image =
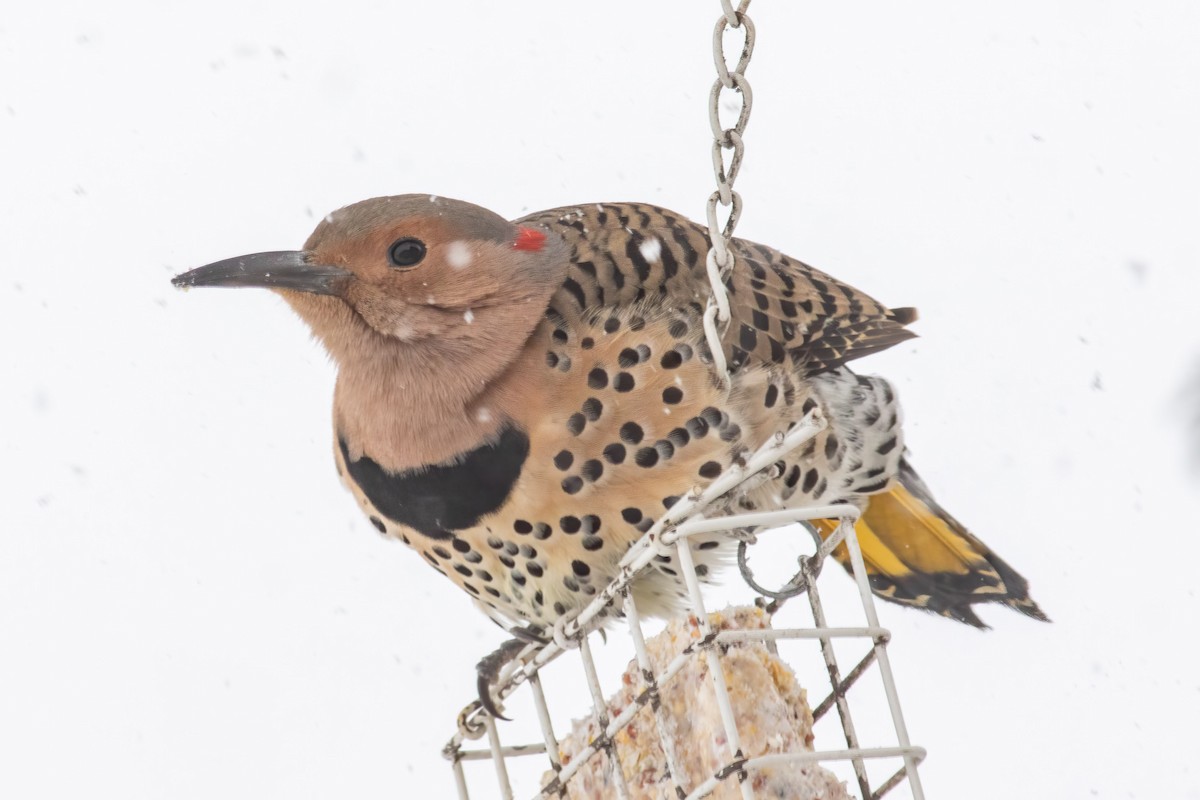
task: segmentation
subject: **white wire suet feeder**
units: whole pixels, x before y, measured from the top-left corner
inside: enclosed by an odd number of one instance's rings
[[[541,742],[503,744],[500,723],[474,702],[459,716],[458,729],[442,752],[452,765],[459,798],[470,799],[466,762],[491,761],[501,799],[571,797],[571,781],[602,758],[607,789],[600,796],[626,799],[634,796],[620,757],[623,730],[647,708],[653,716],[663,767],[654,777],[656,796],[693,800],[708,797],[724,785],[737,785],[736,797],[755,798],[755,775],[789,765],[848,764],[861,800],[876,800],[904,783],[915,800],[924,798],[917,767],[926,751],[910,743],[888,656],[889,631],[880,626],[855,526],[860,511],[850,504],[705,517],[707,510],[820,433],[827,423],[815,409],[789,430],[767,442],[742,465],[730,468],[702,490],[694,490],[669,509],[622,558],[617,576],[579,614],[558,619],[549,644],[528,644],[502,669],[492,692],[503,700],[527,685],[541,732]],[[782,642],[817,643],[830,691],[810,712],[816,722],[835,709],[846,746],[836,749],[794,747],[784,752],[746,753],[722,658],[725,650],[759,642],[772,652]],[[754,26],[746,14],[747,0],[734,9],[731,0],[721,0],[723,9],[712,38],[718,76],[710,94],[709,112],[713,133],[713,164],[717,187],[706,204],[712,246],[705,262],[712,289],[703,321],[718,377],[727,378],[720,330],[730,317],[724,279],[735,266],[729,243],[741,211],[741,198],[733,188],[744,150],[742,138],[753,100],[745,73],[754,45]],[[747,541],[739,546],[740,573],[758,596],[755,603],[775,615],[790,596],[807,596],[812,625],[716,630],[710,623],[688,538],[717,531],[762,530],[802,524],[809,520],[837,520],[836,530],[817,545],[816,553],[800,559],[800,570],[782,590],[774,593],[759,586],[746,565]],[[703,658],[719,717],[720,758],[708,774],[699,776],[680,764],[679,754],[689,745],[674,732],[659,702],[681,671]],[[687,588],[686,616],[696,636],[663,664],[653,662],[631,585],[656,557],[673,555]],[[565,763],[542,681],[543,670],[571,653],[578,653],[592,703],[588,742],[578,742]],[[611,623],[613,606],[621,610],[633,644],[636,681],[623,706],[611,710],[601,685],[589,637]],[[862,618],[847,626],[829,625],[816,580],[826,557],[844,545],[861,602]],[[848,694],[874,667],[878,670],[892,732],[891,741],[865,742],[854,724]],[[526,794],[515,794],[508,767],[509,759],[545,757],[546,776]],[[718,102],[725,91],[735,92],[742,104],[732,128],[720,125]],[[727,29],[741,29],[744,39],[737,65],[729,68],[724,55],[723,38]],[[847,672],[835,653],[835,641],[865,646]],[[873,781],[868,764],[888,767],[882,780]],[[730,212],[723,227],[717,220],[718,204]],[[468,741],[485,739],[487,747],[467,748]],[[742,708],[744,719],[756,711]],[[732,152],[726,168],[725,150]]]

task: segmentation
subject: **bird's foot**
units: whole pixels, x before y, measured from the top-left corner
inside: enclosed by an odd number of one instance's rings
[[[492,692],[492,688],[504,667],[512,661],[528,645],[544,645],[548,643],[541,628],[532,625],[527,627],[512,629],[508,631],[515,637],[505,642],[496,650],[479,661],[476,668],[478,677],[477,684],[478,697],[481,708],[494,718],[509,720],[501,714]]]

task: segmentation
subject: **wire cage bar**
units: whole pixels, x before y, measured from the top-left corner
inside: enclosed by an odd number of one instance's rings
[[[458,728],[442,752],[452,765],[459,798],[470,800],[463,762],[492,760],[498,793],[480,796],[515,798],[506,759],[545,756],[550,777],[525,797],[550,798],[565,796],[568,782],[591,760],[605,753],[610,786],[619,800],[631,797],[616,751],[616,735],[647,705],[651,710],[674,796],[681,800],[699,800],[710,795],[724,781],[737,781],[743,800],[754,800],[751,776],[758,769],[779,765],[849,762],[862,800],[877,800],[905,781],[912,798],[923,800],[924,796],[917,768],[926,751],[910,742],[887,651],[891,633],[880,625],[855,527],[859,509],[845,504],[820,507],[706,517],[704,512],[826,427],[819,411],[813,411],[790,429],[767,442],[740,467],[731,468],[708,486],[684,497],[630,548],[620,563],[619,574],[578,614],[559,619],[548,644],[526,646],[501,672],[493,693],[502,700],[528,684],[543,740],[519,746],[503,745],[500,736],[502,724],[473,703],[459,715]],[[784,592],[768,592],[775,599],[757,598],[757,604],[773,614],[793,595],[806,594],[813,619],[812,627],[712,630],[688,539],[705,532],[774,528],[815,519],[839,519],[837,527],[802,564]],[[719,660],[722,647],[757,641],[772,649],[786,641],[818,643],[829,683],[829,693],[811,710],[814,724],[836,708],[845,748],[745,756],[726,679]],[[659,708],[659,692],[698,654],[707,661],[728,752],[722,767],[694,786],[682,786],[677,747]],[[651,662],[641,616],[630,586],[659,554],[673,554],[687,588],[687,610],[700,631],[699,642],[676,654],[657,674]],[[540,671],[573,651],[578,654],[592,703],[590,714],[596,730],[601,732],[563,763]],[[634,701],[610,715],[589,637],[612,619],[612,608],[619,608],[630,635],[641,683]],[[817,582],[823,559],[844,544],[863,609],[865,626],[828,626]],[[873,667],[880,675],[895,742],[864,747],[851,715],[849,692]],[[832,644],[838,641],[866,641],[870,649],[847,671],[843,671]],[[873,788],[866,764],[886,759],[901,765],[886,779]],[[745,542],[739,558],[743,577],[757,592],[761,591],[744,563]],[[486,748],[467,748],[471,740],[487,740]],[[585,709],[572,707],[567,713],[578,715]]]

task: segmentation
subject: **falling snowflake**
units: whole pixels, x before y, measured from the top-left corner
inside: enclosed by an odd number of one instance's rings
[[[651,264],[657,263],[660,259],[662,250],[662,242],[656,237],[652,237],[642,242],[639,246],[639,252],[646,261]]]
[[[462,269],[466,267],[471,263],[473,256],[467,244],[462,241],[453,241],[447,247],[445,259],[448,265],[454,269]]]

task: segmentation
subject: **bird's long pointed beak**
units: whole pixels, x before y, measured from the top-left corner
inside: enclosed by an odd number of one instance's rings
[[[305,251],[273,251],[240,256],[212,263],[181,274],[172,279],[173,285],[180,288],[219,286],[287,289],[325,295],[339,295],[342,287],[353,274],[338,267],[309,262],[310,254]]]

